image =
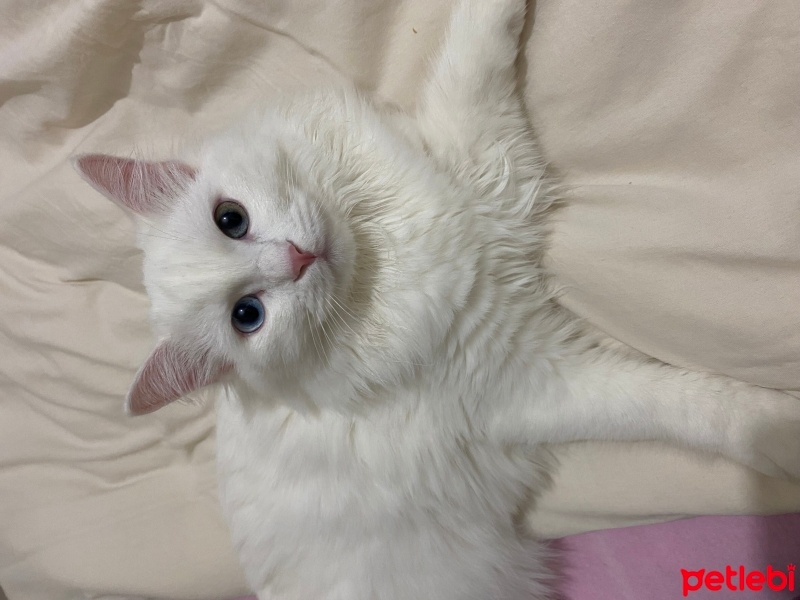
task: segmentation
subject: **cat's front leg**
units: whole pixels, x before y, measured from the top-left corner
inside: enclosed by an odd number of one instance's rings
[[[509,167],[519,182],[540,177],[542,170],[534,138],[517,89],[517,74],[515,63],[520,44],[520,36],[525,20],[526,0],[461,0],[454,10],[443,46],[435,60],[429,77],[423,88],[417,117],[420,131],[434,157],[446,166],[476,180]]]
[[[512,94],[516,87],[516,75],[515,62],[519,49],[521,32],[524,25],[526,9],[526,0],[459,0],[452,14],[444,43],[435,61],[424,96],[426,102],[449,102],[449,107],[462,104],[464,109],[497,107],[494,103]]]
[[[596,350],[565,359],[553,367],[558,374],[557,382],[546,386],[537,397],[516,406],[507,424],[515,433],[516,441],[533,440],[558,443],[585,440],[629,441],[660,440],[722,454],[768,475],[800,478],[800,400],[779,391],[750,385],[725,377],[690,371],[608,350]]]

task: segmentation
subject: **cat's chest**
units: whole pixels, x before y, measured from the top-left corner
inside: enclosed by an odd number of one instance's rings
[[[526,459],[513,456],[504,448],[487,440],[469,439],[472,423],[462,422],[463,414],[443,415],[418,403],[397,401],[397,406],[368,418],[351,418],[329,413],[307,417],[285,408],[255,411],[244,411],[239,403],[222,400],[218,407],[218,464],[222,502],[230,518],[236,512],[257,512],[259,520],[296,518],[333,523],[357,516],[364,522],[385,520],[387,513],[409,510],[409,499],[413,498],[414,510],[425,510],[426,506],[472,502],[476,482],[501,492],[507,486],[510,496],[516,496],[518,483],[531,468]]]
[[[349,417],[330,411],[312,415],[305,415],[283,407],[247,411],[238,400],[222,401],[218,407],[218,461],[221,478],[246,476],[248,486],[257,480],[273,490],[299,486],[304,488],[307,494],[314,494],[316,483],[328,497],[335,495],[337,486],[347,489],[357,486],[363,494],[399,477],[409,479],[421,468],[427,454],[448,452],[458,434],[453,430],[443,430],[438,416],[434,418],[419,402],[396,399],[397,403],[407,403],[408,408],[394,407],[365,416]]]

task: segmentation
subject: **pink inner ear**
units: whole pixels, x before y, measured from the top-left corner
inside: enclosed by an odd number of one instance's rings
[[[98,154],[78,156],[73,162],[76,169],[94,188],[109,198],[141,215],[155,212],[173,196],[180,192],[186,184],[195,178],[196,172],[192,167],[177,161],[149,162]]]
[[[133,415],[140,415],[150,413],[195,390],[213,383],[231,369],[230,365],[224,362],[214,360],[208,351],[204,350],[193,353],[169,341],[160,343],[139,371],[128,394],[126,405],[128,412]]]

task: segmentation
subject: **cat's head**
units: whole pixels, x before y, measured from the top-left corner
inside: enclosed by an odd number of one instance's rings
[[[414,189],[407,200],[401,196],[402,181],[373,176],[377,165],[366,165],[360,181],[357,167],[349,167],[313,144],[294,144],[266,137],[275,133],[242,131],[209,144],[198,164],[190,165],[178,161],[148,162],[103,155],[83,155],[73,161],[77,169],[96,189],[133,213],[139,225],[139,243],[144,253],[144,280],[151,302],[151,318],[159,343],[138,373],[128,395],[127,408],[133,414],[152,412],[177,398],[231,374],[255,389],[280,393],[304,387],[324,396],[331,382],[348,380],[349,390],[366,390],[401,376],[418,363],[430,360],[433,347],[440,342],[466,279],[448,262],[439,242],[451,247],[455,239],[425,241],[420,234],[434,229],[430,216],[415,206],[415,202],[432,202]],[[406,210],[394,215],[384,204],[388,197]],[[330,394],[344,393],[331,386]],[[406,176],[419,180],[419,173]]]

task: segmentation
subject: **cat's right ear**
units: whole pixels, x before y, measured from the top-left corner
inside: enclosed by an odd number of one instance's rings
[[[193,350],[170,340],[164,340],[157,345],[137,374],[126,399],[126,411],[132,415],[141,415],[153,412],[193,391],[214,383],[231,370],[230,364],[213,356],[208,350]]]
[[[108,198],[142,216],[153,214],[169,206],[171,199],[180,194],[196,175],[195,169],[184,163],[176,161],[149,162],[99,154],[88,154],[75,157],[72,162],[75,169],[88,183]]]

